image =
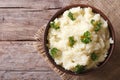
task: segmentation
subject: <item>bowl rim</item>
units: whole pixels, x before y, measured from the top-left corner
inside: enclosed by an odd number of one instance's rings
[[[114,50],[115,46],[115,33],[112,25],[110,21],[103,12],[93,6],[86,4],[72,4],[74,5],[70,5],[62,8],[55,13],[49,21],[46,27],[44,34],[44,43],[43,41],[44,45],[44,49],[47,56],[50,62],[58,69],[64,73],[65,73],[78,76],[87,74],[91,72],[95,71],[103,67],[108,61]],[[48,33],[50,26],[50,22],[53,21],[53,20],[61,15],[62,15],[62,13],[71,8],[73,8],[74,7],[79,7],[84,8],[89,7],[93,9],[91,10],[95,13],[99,13],[103,19],[107,21],[108,23],[108,27],[110,35],[110,39],[111,37],[114,42],[113,44],[110,44],[110,47],[108,51],[108,55],[104,61],[99,64],[97,68],[87,70],[82,73],[78,74],[77,74],[74,72],[67,70],[66,70],[61,66],[57,65],[54,61],[54,59],[50,56],[48,47],[47,46],[48,40],[47,39]]]

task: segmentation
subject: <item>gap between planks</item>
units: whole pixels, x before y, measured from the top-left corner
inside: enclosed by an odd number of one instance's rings
[[[39,9],[34,9],[30,7],[0,7],[0,10],[22,10],[28,12],[38,12],[48,10],[58,10],[62,8],[62,7],[49,8]]]
[[[0,40],[0,42],[39,42],[37,40],[33,39],[26,39],[22,40],[23,39],[19,40]]]
[[[0,71],[13,72],[53,72],[53,70],[0,70]]]

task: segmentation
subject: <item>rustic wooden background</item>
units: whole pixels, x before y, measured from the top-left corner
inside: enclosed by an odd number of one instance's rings
[[[34,35],[41,26],[47,23],[53,14],[61,8],[67,5],[74,4],[88,4],[96,7],[106,14],[112,23],[115,30],[116,36],[116,48],[114,52],[114,53],[109,61],[101,70],[89,75],[82,76],[76,79],[79,80],[120,80],[120,37],[119,39],[120,31],[120,1],[118,0],[0,0],[0,80],[61,80],[59,76],[59,75],[49,68],[48,64],[45,62],[43,58],[41,58],[37,51],[33,46],[33,44],[37,42],[34,38]]]

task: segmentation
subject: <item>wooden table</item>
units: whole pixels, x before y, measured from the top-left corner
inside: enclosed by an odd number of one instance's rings
[[[41,26],[47,23],[53,14],[61,8],[67,5],[78,3],[82,3],[92,5],[96,7],[105,13],[113,24],[116,34],[116,44],[117,44],[114,55],[111,57],[110,61],[106,65],[103,70],[106,70],[104,71],[99,71],[100,73],[95,74],[80,78],[77,80],[120,80],[120,56],[119,51],[120,53],[120,46],[119,48],[120,42],[120,37],[119,39],[120,31],[120,4],[119,0],[0,0],[0,80],[61,80],[59,76],[54,71],[50,69],[46,62],[41,58],[37,51],[33,46],[34,43],[36,43],[36,40],[34,39],[34,35]],[[102,6],[106,5],[104,8]],[[117,17],[112,17],[115,16]]]

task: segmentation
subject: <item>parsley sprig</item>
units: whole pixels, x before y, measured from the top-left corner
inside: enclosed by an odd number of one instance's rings
[[[78,74],[84,72],[85,70],[85,66],[81,65],[77,65],[77,67],[76,65],[73,71]]]
[[[89,31],[86,31],[81,38],[81,41],[86,44],[90,43],[92,40],[91,39],[91,35]]]
[[[70,12],[69,11],[68,16],[73,22],[75,20],[75,16],[74,18],[73,13]]]
[[[72,47],[73,47],[73,45],[77,42],[75,41],[73,36],[70,36],[69,39],[69,46]]]
[[[98,59],[98,55],[97,54],[93,52],[91,55],[91,59],[94,61],[96,61]]]
[[[55,29],[56,30],[60,28],[58,24],[57,24],[53,21],[51,22],[50,23],[50,27]]]
[[[55,58],[59,53],[59,50],[58,49],[54,47],[54,49],[53,47],[50,51],[50,55],[53,57],[51,58]]]
[[[93,19],[92,18],[91,23],[94,27],[94,31],[97,32],[101,29],[101,25],[102,25],[101,21],[96,21]]]

